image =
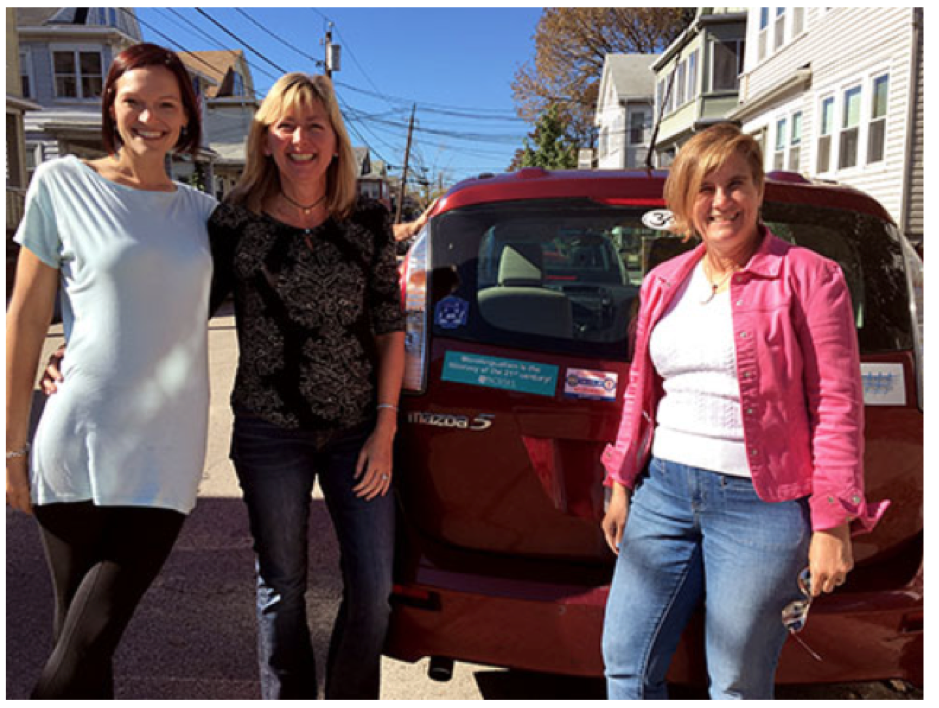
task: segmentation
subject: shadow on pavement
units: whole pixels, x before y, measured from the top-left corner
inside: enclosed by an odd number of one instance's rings
[[[144,598],[126,632],[115,659],[116,697],[122,699],[255,699],[260,697],[255,660],[254,559],[243,502],[236,498],[200,498],[160,576]],[[35,519],[7,510],[7,617],[6,621],[7,673],[7,699],[26,698],[51,648],[52,593]],[[325,503],[315,498],[311,515],[310,582],[308,604],[313,640],[321,666],[340,594],[337,551]]]

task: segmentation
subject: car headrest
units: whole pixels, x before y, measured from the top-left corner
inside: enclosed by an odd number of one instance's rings
[[[501,253],[498,276],[499,285],[507,287],[541,287],[543,280],[543,257],[540,243],[519,243],[506,243]]]

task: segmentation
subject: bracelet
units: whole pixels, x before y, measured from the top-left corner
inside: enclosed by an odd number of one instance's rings
[[[377,404],[377,409],[387,408],[388,409],[392,409],[396,411],[397,413],[398,409],[399,411],[398,406],[392,404],[386,403],[381,403]]]
[[[30,443],[27,442],[23,448],[6,452],[6,458],[7,460],[24,457],[28,455],[30,448]]]

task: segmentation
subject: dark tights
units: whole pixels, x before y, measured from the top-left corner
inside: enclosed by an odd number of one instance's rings
[[[57,698],[113,698],[112,658],[122,635],[140,600],[158,574],[170,552],[186,517],[176,511],[147,507],[99,507],[90,502],[41,505],[34,508],[52,577],[55,597],[54,649],[43,670],[32,695],[34,699]]]

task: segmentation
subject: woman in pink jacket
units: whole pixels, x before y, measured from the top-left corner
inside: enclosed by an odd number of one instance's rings
[[[788,632],[781,619],[783,608],[802,597],[796,580],[807,565],[811,576],[811,593],[832,592],[853,568],[851,533],[871,530],[888,504],[866,505],[863,488],[863,401],[858,349],[850,296],[838,264],[776,238],[759,222],[764,182],[761,151],[755,141],[731,124],[719,124],[695,136],[680,150],[665,188],[665,199],[674,216],[673,230],[687,237],[699,235],[702,245],[651,270],[642,286],[635,350],[618,439],[603,455],[613,496],[603,523],[604,534],[618,558],[606,612],[603,643],[609,698],[664,698],[666,672],[683,630],[700,599],[705,601],[706,654],[712,698],[772,698],[776,664]]]

